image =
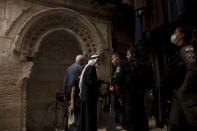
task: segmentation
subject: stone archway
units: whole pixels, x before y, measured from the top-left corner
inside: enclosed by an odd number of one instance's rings
[[[20,30],[16,38],[15,43],[13,49],[14,53],[23,61],[24,69],[24,74],[22,79],[24,84],[22,84],[22,100],[21,117],[22,115],[21,124],[21,128],[25,131],[27,126],[29,130],[38,130],[41,126],[41,130],[48,130],[55,125],[53,125],[54,118],[49,118],[52,122],[46,123],[42,126],[38,125],[40,119],[44,120],[44,117],[37,119],[38,118],[33,116],[30,114],[37,114],[37,116],[43,116],[38,113],[36,113],[31,109],[37,106],[30,104],[36,102],[34,95],[38,95],[38,97],[42,98],[43,94],[36,93],[42,88],[46,90],[46,83],[52,81],[48,77],[46,70],[51,71],[49,70],[58,67],[65,69],[67,65],[71,64],[74,60],[74,56],[81,52],[82,53],[87,56],[89,56],[92,54],[102,54],[103,50],[102,43],[105,43],[101,40],[103,40],[95,28],[91,23],[78,13],[68,9],[62,8],[55,8],[42,11],[34,15],[26,21]],[[62,76],[65,70],[57,71],[52,71],[50,75],[57,75],[52,72],[61,72],[58,80],[51,85],[59,87],[63,78]],[[71,51],[66,55],[60,54],[65,50]],[[51,87],[51,92],[55,93],[56,88]],[[51,105],[49,112],[49,114],[54,111],[50,112],[54,108]],[[70,37],[72,38],[72,42],[68,43]],[[41,106],[42,107],[41,111],[44,111],[45,107]],[[53,94],[49,94],[49,96],[53,97],[55,98]],[[44,79],[39,79],[42,74]],[[69,57],[69,61],[63,60]],[[45,105],[42,103],[36,103],[39,105]],[[40,85],[38,81],[40,81],[41,81]],[[40,87],[41,84],[44,87]],[[36,125],[32,125],[33,122]],[[37,85],[34,84],[38,82]],[[39,91],[43,92],[44,90]],[[49,97],[45,97],[46,99]]]
[[[26,122],[28,131],[53,131],[56,127],[56,99],[56,91],[60,91],[62,89],[63,81],[65,70],[75,60],[75,56],[82,53],[79,42],[71,33],[64,30],[56,30],[47,35],[42,41],[40,45],[39,50],[36,54],[34,58],[34,64],[31,75],[28,81],[27,86],[27,112],[26,116],[27,116]]]
[[[13,49],[14,52],[21,55],[25,57],[25,56],[34,57],[39,48],[40,42],[45,35],[51,30],[58,28],[63,28],[70,31],[71,32],[81,41],[80,43],[83,53],[83,54],[88,56],[92,54],[100,54],[103,52],[103,48],[102,44],[105,42],[103,40],[94,26],[86,19],[78,13],[74,11],[64,8],[52,8],[54,9],[50,9],[42,11],[37,13],[27,20],[20,30],[17,37],[16,38],[15,43]]]

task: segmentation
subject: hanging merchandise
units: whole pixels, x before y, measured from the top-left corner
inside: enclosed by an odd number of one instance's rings
[[[121,31],[119,30],[124,29],[129,30],[127,31],[131,34],[134,34],[131,32],[134,32],[135,19],[134,16],[135,16],[133,7],[130,6],[126,4],[121,4],[117,6],[114,12],[113,20],[113,24],[114,28],[116,31]]]
[[[164,24],[165,20],[164,19],[163,2],[163,0],[147,0],[143,1],[143,0],[138,1],[136,0],[135,7],[136,11],[136,15],[135,32],[135,44],[136,46],[141,45],[145,45],[143,44],[147,43],[151,36],[151,32],[156,29],[160,27]]]
[[[135,33],[135,44],[136,46],[141,44],[142,43],[144,39],[143,34],[143,28],[142,21],[142,17],[138,15],[137,17],[136,15],[136,20]]]
[[[163,4],[163,0],[149,0],[147,3],[147,8],[145,14],[143,16],[143,31],[145,32],[149,32],[163,25],[165,21],[164,14]]]
[[[144,32],[143,29],[143,17],[139,15],[137,15],[135,21],[136,19],[135,28],[135,46],[139,46],[145,44],[150,37],[150,32]]]
[[[145,39],[146,39],[145,37],[145,33],[143,31],[143,17],[144,13],[146,10],[147,5],[145,4],[147,4],[145,0],[134,0],[134,5],[136,17],[135,15],[135,46],[142,45],[140,44],[144,43]]]

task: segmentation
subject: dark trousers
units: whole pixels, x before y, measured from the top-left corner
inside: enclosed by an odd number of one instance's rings
[[[75,106],[75,111],[74,109],[76,117],[77,121],[76,119],[76,124],[74,129],[71,131],[80,131],[80,104],[76,105]]]
[[[81,105],[80,120],[80,126],[81,130],[79,131],[97,131],[97,102],[95,101],[81,101]]]
[[[126,107],[125,106],[126,102],[124,97],[122,95],[121,97],[117,97],[115,103],[116,103],[115,106],[116,116],[116,120],[119,120],[119,122],[122,127],[126,127]]]
[[[77,127],[73,130],[76,131],[80,131],[80,125],[81,127],[80,122],[80,115],[77,121]]]
[[[112,93],[111,95],[110,110],[108,116],[108,118],[107,129],[105,130],[110,131],[114,131],[118,130],[116,128],[116,124],[118,123],[123,127],[127,126],[126,125],[126,121],[125,106],[125,100],[124,98],[119,96],[115,93]]]
[[[116,118],[115,103],[115,98],[114,94],[111,94],[111,97],[110,102],[111,100],[110,104],[111,102],[109,111],[108,115],[107,126],[106,131],[117,131],[116,126]]]
[[[127,98],[126,105],[126,117],[127,127],[127,131],[149,131],[148,123],[148,119],[145,111],[144,104],[144,95],[142,94],[138,94],[134,93],[136,94],[129,94]]]
[[[193,126],[190,121],[197,121],[197,118],[195,118],[197,111],[197,101],[196,103],[197,94],[194,92],[186,93],[181,91],[183,90],[180,89],[176,91],[175,91],[172,103],[172,106],[169,121],[168,127],[168,131],[197,131],[197,125],[193,124]]]

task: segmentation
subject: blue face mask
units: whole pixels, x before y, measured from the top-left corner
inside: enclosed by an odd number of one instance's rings
[[[177,35],[172,35],[171,38],[171,43],[175,44],[176,45],[179,40],[176,36]]]

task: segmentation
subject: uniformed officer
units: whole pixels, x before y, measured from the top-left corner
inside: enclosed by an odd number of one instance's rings
[[[126,79],[127,65],[126,61],[122,59],[119,53],[114,53],[112,56],[112,63],[115,68],[115,72],[112,78],[112,84],[115,86],[112,86],[116,89],[114,90],[118,90],[118,92],[122,97],[125,94],[126,90],[125,91],[126,87],[126,82],[125,84]]]
[[[120,120],[120,123],[123,128],[125,128],[126,124],[125,119],[125,102],[126,84],[126,71],[127,73],[126,66],[127,65],[126,62],[121,58],[121,54],[119,53],[114,53],[112,56],[112,65],[114,66],[115,70],[115,71],[112,78],[112,85],[109,90],[113,92],[112,99],[113,97],[112,104],[115,109],[116,117],[114,117],[115,120],[117,117],[118,116]]]
[[[192,40],[192,29],[188,27],[185,27],[181,26],[176,29],[174,33],[171,37],[171,42],[177,46],[178,48],[178,53],[181,60],[183,62],[186,69],[186,73],[181,75],[184,75],[184,78],[180,87],[174,90],[174,94],[172,102],[172,106],[169,121],[168,130],[171,131],[197,131],[197,68],[196,53],[196,49],[191,40]],[[182,64],[178,64],[175,66],[183,66]]]

